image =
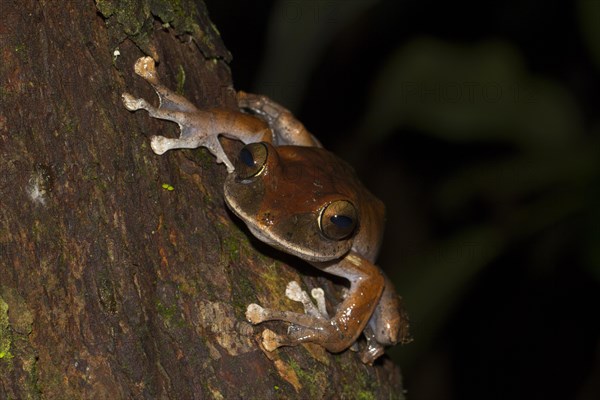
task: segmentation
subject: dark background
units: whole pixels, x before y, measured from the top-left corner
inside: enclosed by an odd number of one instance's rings
[[[388,205],[386,236],[378,263],[392,276],[410,311],[414,343],[387,351],[402,367],[409,399],[600,399],[600,191],[599,142],[600,0],[585,0],[555,3],[533,1],[477,2],[322,0],[294,1],[206,1],[209,11],[234,59],[231,66],[236,88],[266,94],[291,109],[328,148],[353,164],[369,188]]]

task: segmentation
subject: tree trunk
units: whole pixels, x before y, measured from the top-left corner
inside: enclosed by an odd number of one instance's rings
[[[265,326],[252,327],[244,318],[246,306],[252,302],[301,311],[301,307],[283,296],[287,281],[298,280],[308,287],[324,286],[331,302],[339,301],[340,286],[302,263],[257,243],[226,209],[221,189],[227,171],[205,150],[172,151],[161,157],[150,151],[148,136],[155,134],[177,135],[177,125],[150,118],[145,112],[130,113],[122,106],[121,93],[127,91],[148,99],[157,99],[149,86],[132,72],[134,61],[145,53],[160,59],[159,70],[166,85],[180,90],[199,107],[218,105],[236,107],[228,64],[230,56],[208,18],[204,3],[188,1],[112,0],[48,2],[36,0],[0,1],[0,103],[0,399],[158,398],[171,399],[245,398],[403,398],[399,370],[388,360],[366,367],[351,350],[334,356],[313,345],[284,348],[269,354],[258,349],[256,338]],[[280,323],[264,324],[276,330],[285,329]]]

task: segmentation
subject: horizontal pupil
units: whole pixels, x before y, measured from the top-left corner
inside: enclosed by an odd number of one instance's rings
[[[330,221],[335,225],[340,228],[344,228],[343,229],[351,227],[353,225],[353,221],[352,218],[342,215],[334,215],[330,217]]]
[[[244,148],[240,151],[240,158],[243,163],[247,166],[250,167],[254,167],[255,163],[252,153],[251,153],[248,149]]]

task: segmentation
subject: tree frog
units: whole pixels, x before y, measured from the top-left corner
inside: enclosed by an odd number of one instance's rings
[[[207,147],[226,166],[229,173],[224,184],[225,203],[246,225],[256,238],[284,252],[294,255],[327,273],[348,279],[350,287],[331,317],[326,308],[322,289],[313,289],[311,293],[316,305],[298,283],[290,282],[285,290],[288,298],[303,303],[304,313],[274,310],[253,303],[247,307],[246,318],[255,325],[272,319],[289,323],[287,334],[278,334],[268,329],[262,331],[262,345],[266,351],[307,342],[316,343],[335,353],[351,348],[356,350],[358,337],[363,333],[367,341],[360,351],[360,359],[370,365],[385,351],[383,347],[409,341],[407,316],[390,281],[374,263],[381,242],[384,222],[384,205],[363,186],[350,166],[324,148],[289,111],[265,97],[238,92],[238,105],[242,111],[220,109],[199,110],[186,99],[161,85],[152,59],[147,57],[137,60],[134,71],[151,84],[159,96],[160,104],[157,108],[124,92],[123,101],[128,110],[146,109],[152,117],[174,121],[181,127],[180,139],[153,136],[150,147],[158,154],[177,148]],[[229,160],[218,140],[219,133],[246,143],[234,163]]]

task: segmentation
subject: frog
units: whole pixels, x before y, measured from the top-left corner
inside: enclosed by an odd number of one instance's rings
[[[304,313],[273,309],[254,303],[247,305],[245,317],[253,326],[268,321],[281,321],[288,324],[286,333],[278,333],[265,328],[260,335],[260,343],[265,351],[272,352],[281,347],[314,342],[332,353],[339,353],[349,349],[357,351],[362,362],[371,365],[384,353],[387,346],[410,342],[408,315],[391,281],[375,263],[383,235],[385,208],[382,202],[365,187],[350,166],[323,146],[290,111],[265,96],[237,92],[238,110],[219,108],[200,110],[184,97],[172,91],[161,83],[152,58],[143,56],[136,63],[133,70],[153,87],[159,98],[159,107],[125,92],[122,96],[124,105],[130,111],[144,109],[154,118],[169,120],[180,124],[180,138],[151,137],[151,148],[157,155],[173,149],[206,147],[228,171],[224,184],[224,197],[227,207],[244,223],[255,238],[282,252],[295,256],[327,274],[343,278],[350,284],[333,313],[328,312],[323,289],[314,287],[310,296],[295,280],[288,283],[284,293],[288,298],[302,304]],[[219,142],[220,135],[241,141],[244,145],[234,160],[230,160]],[[361,347],[357,344],[361,335],[366,339]]]

